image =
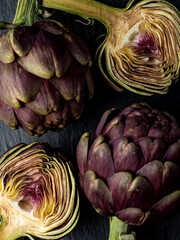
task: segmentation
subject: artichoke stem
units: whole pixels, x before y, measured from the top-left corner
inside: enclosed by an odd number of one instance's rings
[[[105,26],[109,28],[111,24],[115,21],[117,15],[119,15],[122,10],[117,8],[111,7],[105,4],[92,0],[42,0],[42,6],[44,7],[51,8],[68,12],[73,14],[78,15],[86,19],[93,18],[105,24]]]
[[[136,236],[135,232],[130,232],[130,226],[127,224],[123,222],[116,217],[109,217],[109,221],[110,227],[109,232],[109,236],[108,240],[136,240]]]
[[[13,24],[20,25],[32,26],[37,20],[38,14],[36,11],[37,5],[37,0],[18,0],[18,1],[14,18],[13,23]]]
[[[0,21],[0,28],[1,30],[8,29],[13,29],[17,26],[15,24],[11,24],[3,21]]]

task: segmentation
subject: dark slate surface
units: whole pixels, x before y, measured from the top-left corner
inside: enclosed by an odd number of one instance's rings
[[[96,92],[94,98],[86,106],[86,108],[82,116],[78,121],[74,122],[60,132],[58,133],[49,132],[39,138],[27,135],[22,129],[14,130],[14,131],[9,128],[0,120],[0,155],[10,147],[20,142],[29,143],[33,141],[47,142],[53,147],[61,147],[69,156],[76,168],[75,152],[78,141],[80,137],[84,132],[89,131],[93,133],[103,112],[109,108],[116,107],[123,108],[135,102],[147,102],[152,106],[166,111],[175,116],[180,125],[180,81],[171,87],[169,93],[163,96],[159,95],[155,95],[151,97],[145,97],[126,91],[122,93],[118,93],[107,86],[100,76],[97,66],[94,65]],[[93,209],[82,193],[81,194],[81,217],[76,227],[64,240],[108,240],[108,219],[97,214]],[[157,221],[143,227],[133,228],[137,233],[137,240],[180,240],[180,211],[174,215],[161,221]],[[82,24],[76,21],[79,17],[60,12],[56,12],[53,18],[60,20],[73,30],[79,34],[86,43],[94,57],[98,42],[97,38],[103,33],[105,33],[105,28],[99,22],[95,21],[94,25],[88,26]],[[0,0],[0,19],[8,22],[12,22],[15,11],[17,0]],[[101,0],[101,2],[118,7],[126,6],[127,0]],[[168,1],[172,3],[180,10],[180,3],[178,0]]]

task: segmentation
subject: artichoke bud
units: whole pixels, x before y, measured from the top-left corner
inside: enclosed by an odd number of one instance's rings
[[[19,26],[9,30],[0,36],[0,76],[1,80],[0,85],[0,116],[9,127],[15,128],[22,127],[28,134],[38,136],[43,134],[49,129],[57,131],[66,126],[73,118],[78,119],[81,115],[86,101],[92,97],[94,93],[94,86],[93,77],[91,71],[92,60],[87,48],[82,40],[63,25],[56,21],[50,20],[43,20],[35,23],[31,26]],[[49,119],[49,115],[53,115],[55,119],[48,124],[46,123],[46,119]]]
[[[155,217],[161,217],[175,211],[180,205],[180,129],[174,117],[167,113],[151,108],[147,103],[137,103],[125,108],[121,111],[118,109],[107,110],[103,115],[98,125],[93,139],[91,140],[88,132],[82,135],[77,147],[77,159],[80,175],[80,184],[87,197],[98,213],[107,216],[115,216],[125,223],[132,225],[141,225]]]
[[[23,236],[27,236],[32,239],[35,237],[43,239],[58,239],[63,237],[71,231],[75,226],[79,217],[79,196],[76,187],[71,165],[60,152],[58,153],[53,152],[48,145],[35,142],[28,145],[22,144],[17,145],[12,148],[3,155],[0,160],[0,233],[0,238],[3,240],[12,240]]]

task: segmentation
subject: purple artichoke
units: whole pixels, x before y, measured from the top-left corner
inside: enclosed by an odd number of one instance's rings
[[[162,112],[156,109],[152,109],[148,104],[142,103],[138,104],[134,104],[121,111],[117,109],[112,109],[105,112],[102,117],[97,128],[93,141],[90,144],[89,133],[85,133],[81,138],[77,147],[77,160],[80,173],[80,182],[83,190],[89,200],[97,211],[103,215],[108,216],[115,216],[123,222],[133,225],[140,225],[159,216],[163,216],[172,212],[180,206],[180,143],[180,130],[174,117],[166,112]]]
[[[37,22],[31,26],[20,26],[7,31],[0,36],[0,115],[3,121],[11,128],[15,129],[21,126],[28,134],[38,136],[44,133],[49,129],[55,131],[57,131],[64,127],[73,118],[78,119],[82,113],[86,99],[91,98],[94,92],[94,87],[92,74],[90,68],[92,61],[88,49],[78,36],[71,32],[64,26],[57,21],[47,20],[43,20]]]

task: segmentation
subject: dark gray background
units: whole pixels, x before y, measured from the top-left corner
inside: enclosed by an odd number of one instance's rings
[[[114,107],[118,107],[121,109],[135,102],[147,102],[152,106],[166,111],[175,116],[180,125],[180,82],[172,86],[166,95],[156,95],[149,97],[142,96],[126,91],[119,93],[110,88],[102,79],[95,62],[93,69],[94,73],[96,90],[94,98],[87,104],[82,116],[78,121],[72,123],[67,127],[58,133],[48,132],[41,137],[32,137],[26,134],[22,129],[12,130],[1,121],[0,122],[0,156],[9,148],[18,143],[23,142],[27,144],[35,141],[46,142],[55,148],[60,147],[68,154],[75,168],[77,168],[75,156],[76,146],[80,137],[84,132],[89,131],[93,133],[103,112],[108,109]],[[80,191],[81,197],[81,214],[79,222],[75,228],[64,240],[108,240],[108,219],[97,214],[86,199],[84,195]],[[137,233],[137,240],[180,240],[180,211],[167,219],[163,219],[141,227],[133,228]],[[73,16],[57,11],[53,16],[53,18],[65,23],[68,27],[80,35],[90,50],[93,58],[99,42],[97,39],[101,34],[106,32],[104,27],[100,22],[95,21],[94,25],[88,26],[82,24],[74,20],[80,20],[79,16]],[[12,22],[15,11],[17,0],[0,0],[0,20]],[[109,5],[117,7],[124,7],[128,0],[100,0]],[[172,3],[180,10],[180,3],[178,0],[168,1]]]

